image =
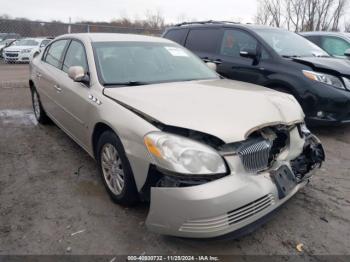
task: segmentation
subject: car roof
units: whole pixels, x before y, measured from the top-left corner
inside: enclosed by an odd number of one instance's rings
[[[335,32],[319,31],[313,31],[311,32],[300,32],[301,35],[308,36],[327,35],[332,36],[340,36],[350,38],[350,33],[339,32]]]
[[[93,42],[122,42],[129,41],[154,42],[158,42],[168,43],[172,42],[168,40],[163,38],[150,36],[140,35],[134,34],[130,34],[108,33],[78,33],[76,34],[68,34],[57,37],[56,39],[65,38],[76,38],[82,40]]]
[[[33,37],[23,37],[25,38],[16,39],[19,40],[32,40],[41,41],[47,39],[45,38],[41,38],[37,37],[39,38]]]
[[[241,28],[245,28],[255,30],[260,29],[275,30],[286,31],[286,30],[282,28],[278,28],[264,25],[252,24],[248,23],[246,24],[228,21],[215,21],[209,20],[211,21],[193,22],[184,22],[168,28],[169,29],[193,28],[200,28],[204,27],[208,28],[213,27],[222,27]]]

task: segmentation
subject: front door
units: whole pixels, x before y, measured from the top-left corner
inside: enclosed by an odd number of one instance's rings
[[[68,75],[69,68],[73,66],[82,66],[87,75],[89,71],[85,49],[82,43],[73,39],[68,48],[64,59],[61,73],[59,86],[61,90],[58,99],[58,103],[60,104],[62,115],[62,125],[70,135],[82,145],[86,147],[89,143],[88,139],[88,129],[89,107],[96,106],[89,98],[90,92],[90,88],[88,83],[84,83],[74,82]]]
[[[219,53],[214,59],[221,61],[217,69],[220,74],[230,79],[259,84],[266,82],[266,74],[267,74],[264,62],[269,58],[267,52],[258,45],[258,41],[250,34],[240,29],[225,29],[222,40]],[[241,57],[240,52],[243,50],[256,50],[261,56],[258,61],[252,60],[254,59]]]

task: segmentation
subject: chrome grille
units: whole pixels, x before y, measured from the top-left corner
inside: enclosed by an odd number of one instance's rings
[[[238,149],[238,154],[247,172],[255,172],[263,170],[267,168],[269,163],[269,159],[270,151],[272,144],[272,142],[266,140],[258,139],[257,139],[244,144]]]
[[[18,57],[18,53],[6,53],[4,54],[8,57]]]

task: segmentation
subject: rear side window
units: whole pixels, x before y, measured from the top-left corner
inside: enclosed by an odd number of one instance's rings
[[[62,63],[62,55],[67,44],[68,40],[58,40],[50,45],[45,55],[44,61],[51,65],[60,69],[61,69]]]
[[[176,42],[180,44],[182,44],[186,35],[188,30],[186,29],[173,29],[169,31],[168,31],[164,37],[168,39]]]
[[[321,46],[321,40],[319,36],[313,36],[309,35],[311,36],[307,35],[309,36],[304,36],[304,37],[315,44],[319,46]]]
[[[69,46],[68,50],[67,51],[63,65],[63,71],[67,73],[68,73],[68,69],[72,66],[79,66],[83,67],[84,71],[86,72],[88,71],[88,67],[86,57],[85,49],[83,45],[79,42],[73,40]]]
[[[194,51],[210,53],[215,53],[217,50],[218,45],[221,32],[221,30],[219,29],[194,29],[189,32],[186,42],[186,47],[191,50]]]

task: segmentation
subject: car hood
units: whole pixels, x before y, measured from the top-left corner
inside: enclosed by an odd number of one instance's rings
[[[326,70],[335,71],[343,75],[350,75],[350,61],[345,59],[341,59],[329,57],[305,57],[301,58],[293,58],[293,61],[311,66],[315,70],[319,69]]]
[[[302,122],[304,118],[304,113],[295,98],[289,95],[251,84],[229,80],[203,80],[197,81],[181,82],[117,88],[104,88],[104,94],[123,105],[155,119],[160,122],[167,125],[185,128],[213,135],[227,143],[245,140],[244,139],[253,131],[264,126],[279,124],[292,124],[298,122]]]

